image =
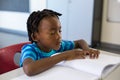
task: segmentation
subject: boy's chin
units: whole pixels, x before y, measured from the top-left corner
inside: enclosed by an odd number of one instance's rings
[[[57,46],[52,49],[56,50],[59,50],[60,48],[60,46]]]

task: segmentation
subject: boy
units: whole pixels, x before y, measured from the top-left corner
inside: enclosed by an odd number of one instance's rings
[[[29,39],[32,43],[23,46],[20,61],[20,66],[23,66],[23,69],[25,73],[29,76],[31,76],[42,72],[50,68],[56,64],[62,61],[66,60],[79,59],[84,59],[88,54],[90,57],[91,58],[98,58],[99,52],[100,51],[89,49],[89,48],[87,44],[84,40],[68,41],[61,40],[61,26],[58,15],[59,16],[61,16],[61,14],[57,12],[51,10],[45,9],[44,10],[31,13],[27,21],[27,27]],[[56,53],[58,52],[60,52],[62,53],[54,56],[50,56]],[[83,49],[81,51],[75,48],[79,48]]]

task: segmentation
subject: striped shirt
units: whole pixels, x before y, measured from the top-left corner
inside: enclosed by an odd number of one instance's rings
[[[37,44],[36,43],[28,44],[24,45],[22,48],[20,60],[20,64],[21,68],[23,65],[23,61],[28,58],[30,58],[35,61],[37,60],[41,60],[40,59],[49,57],[54,54],[60,52],[62,52],[68,50],[72,50],[73,49],[75,45],[73,41],[68,41],[62,40],[61,42],[60,49],[58,50],[52,50],[49,52],[44,52],[38,48]]]

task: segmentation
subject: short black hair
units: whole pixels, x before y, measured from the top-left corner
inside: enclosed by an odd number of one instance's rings
[[[27,23],[27,29],[28,33],[29,41],[34,42],[32,39],[31,34],[34,34],[34,32],[38,32],[38,27],[41,20],[46,17],[54,17],[55,16],[59,19],[58,15],[59,16],[63,15],[62,14],[52,10],[46,9],[41,10],[43,11],[38,11],[40,10],[32,12],[28,18]]]

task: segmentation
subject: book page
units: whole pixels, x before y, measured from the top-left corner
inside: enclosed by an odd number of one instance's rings
[[[91,73],[97,76],[101,76],[102,73],[104,68],[109,65],[113,65],[119,63],[120,63],[120,57],[119,56],[115,56],[106,54],[101,54],[103,53],[100,54],[98,59],[88,59],[90,58],[84,59],[79,59],[68,61],[63,62],[65,63],[60,64],[60,65],[69,67],[80,70],[90,73]]]
[[[108,74],[106,75],[102,75],[100,80],[120,80],[120,64],[115,65],[113,68],[112,66],[112,71],[108,72]]]
[[[30,77],[24,74],[19,76],[12,79],[10,80],[95,80],[97,77],[91,74],[89,74],[85,72],[74,70],[70,68],[61,66],[54,66],[54,67],[46,71],[44,71],[44,72],[37,75],[33,76]]]

